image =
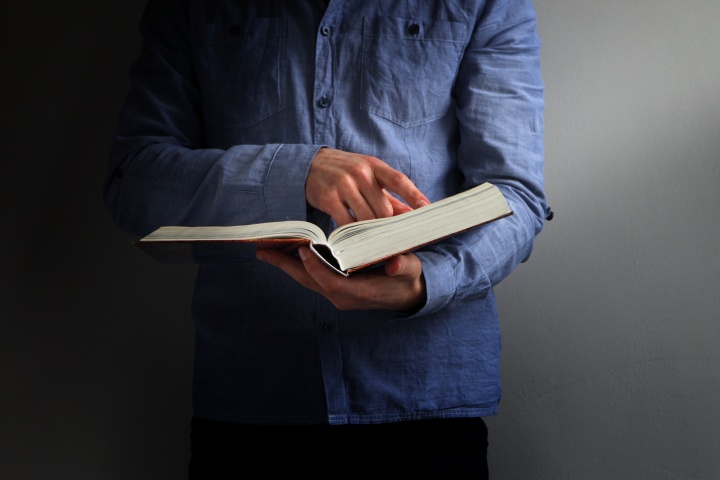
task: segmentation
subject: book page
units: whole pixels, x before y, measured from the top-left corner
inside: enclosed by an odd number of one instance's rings
[[[378,259],[409,251],[420,246],[428,244],[459,232],[508,215],[512,213],[502,193],[493,185],[487,183],[450,197],[433,203],[424,207],[397,216],[363,221],[345,225],[332,233],[328,241],[343,271]]]
[[[198,227],[168,226],[162,227],[141,239],[141,242],[178,241],[188,242],[201,241],[232,241],[245,240],[243,241],[277,238],[278,239],[287,239],[298,238],[307,239],[313,242],[325,242],[324,232],[317,226],[311,223],[302,221],[282,221],[265,223],[234,226],[204,226]]]

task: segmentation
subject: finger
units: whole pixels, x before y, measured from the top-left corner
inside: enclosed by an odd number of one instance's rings
[[[306,271],[302,262],[294,257],[275,250],[257,250],[256,257],[260,260],[276,267],[280,269],[299,283],[305,287],[317,292],[319,292],[319,287],[310,274]]]
[[[394,212],[394,206],[391,200],[392,196],[383,188],[375,177],[372,177],[369,182],[361,186],[361,193],[365,201],[371,210],[372,216],[371,218],[383,218],[393,216]]]
[[[341,226],[356,221],[356,217],[353,216],[347,206],[341,203],[341,206],[329,212],[327,212],[338,226]]]
[[[426,196],[422,193],[406,175],[401,172],[394,169],[386,164],[376,165],[375,172],[375,176],[381,186],[397,194],[407,202],[407,204],[413,208],[419,208],[430,203]]]
[[[364,220],[378,218],[383,218],[393,216],[412,211],[413,209],[398,199],[394,197],[391,193],[382,188],[379,199],[373,204],[365,199],[356,201],[353,206],[349,207],[352,212],[353,216],[349,213],[342,215],[344,212],[338,212],[338,217],[342,216],[343,220],[348,219],[346,223],[356,220]]]
[[[357,166],[349,171],[350,176],[346,178],[346,181],[336,186],[341,189],[344,201],[353,212],[357,220],[363,220],[388,217],[393,215],[393,208],[385,193],[385,191],[374,176],[374,169]]]
[[[312,278],[314,283],[318,286],[320,292],[327,289],[340,279],[346,279],[342,275],[332,270],[319,259],[316,255],[312,254],[307,247],[301,247],[298,252],[305,272]]]
[[[393,215],[393,208],[387,197],[383,188],[375,175],[376,166],[383,166],[390,169],[388,165],[376,158],[357,154],[352,154],[348,160],[343,162],[342,175],[333,182],[333,188],[338,192],[341,199],[353,213],[357,220],[363,220],[388,217]]]
[[[404,255],[398,255],[387,260],[385,264],[385,272],[388,276],[393,277],[407,276],[410,277],[418,274],[422,267],[419,258],[413,254],[406,254]]]
[[[339,226],[358,220],[363,220],[377,218],[375,212],[364,196],[373,188],[363,187],[366,192],[360,192],[360,187],[357,182],[372,183],[381,196],[382,191],[374,179],[361,179],[359,174],[354,177],[348,176],[335,180],[333,187],[334,191],[323,198],[323,202],[328,208],[327,212]]]
[[[366,200],[365,196],[356,190],[347,190],[344,201],[348,208],[352,213],[354,217],[353,220],[364,220],[378,218],[371,204]]]
[[[401,201],[396,198],[386,190],[384,190],[385,194],[393,209],[392,216],[403,214],[401,213],[406,213],[413,210],[413,209]]]

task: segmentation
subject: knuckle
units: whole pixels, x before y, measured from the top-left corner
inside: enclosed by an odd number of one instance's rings
[[[378,158],[374,156],[367,155],[363,155],[364,159],[369,163],[375,166],[384,165],[385,165],[385,162]]]
[[[335,200],[339,199],[341,196],[340,192],[344,192],[352,188],[355,184],[354,175],[351,170],[346,170],[345,174],[337,177],[333,183],[332,188],[334,189],[333,196]]]
[[[348,166],[347,172],[349,176],[355,179],[361,179],[366,180],[371,174],[370,170],[364,165],[359,163],[355,163]]]
[[[405,183],[408,179],[408,177],[403,173],[397,170],[393,170],[389,172],[389,178],[393,183],[398,184]]]

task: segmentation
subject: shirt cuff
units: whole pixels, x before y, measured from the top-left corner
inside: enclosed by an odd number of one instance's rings
[[[307,214],[307,206],[305,192],[305,185],[308,172],[313,159],[322,146],[317,145],[281,144],[276,151],[269,166],[264,189],[264,198],[268,217],[268,221],[306,220]]]
[[[426,300],[425,305],[412,316],[416,317],[434,313],[441,310],[449,304],[455,296],[457,292],[457,286],[455,276],[450,261],[443,255],[437,252],[425,251],[415,252],[422,264],[423,272],[426,288]]]

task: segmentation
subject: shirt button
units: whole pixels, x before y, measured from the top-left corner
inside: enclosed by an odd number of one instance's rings
[[[330,27],[325,25],[326,26],[322,26],[320,30],[321,35],[325,36],[329,36],[331,32],[331,28]]]
[[[333,324],[331,323],[324,323],[322,327],[324,333],[333,333],[335,328]]]
[[[332,102],[328,97],[324,96],[318,100],[318,105],[322,108],[326,108],[330,106]]]
[[[408,28],[408,33],[413,36],[415,36],[419,34],[420,32],[420,26],[417,24],[410,24]]]

